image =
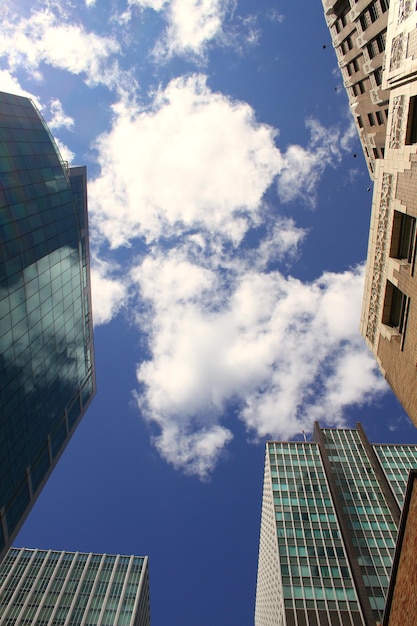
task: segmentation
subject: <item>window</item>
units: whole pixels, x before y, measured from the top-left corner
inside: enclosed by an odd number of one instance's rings
[[[374,1],[374,3],[370,5],[368,10],[369,12],[370,19],[372,23],[376,21],[378,17],[378,13],[376,8],[376,4]]]
[[[349,75],[350,76],[355,73],[359,70],[359,64],[358,57],[357,57],[351,61],[347,66],[347,70]]]
[[[398,330],[399,334],[403,334],[405,330],[408,305],[408,299],[406,295],[392,283],[387,279],[382,321],[383,323]]]
[[[388,10],[389,6],[389,1],[387,0],[380,0],[380,4],[382,13],[384,13]]]
[[[383,117],[381,111],[376,111],[376,113],[375,113],[378,124],[379,125],[383,125],[384,123]]]
[[[375,125],[375,121],[374,118],[373,113],[368,113],[368,119],[370,126],[374,126]]]
[[[382,84],[382,67],[380,67],[376,69],[373,74],[376,85],[379,86]]]
[[[341,44],[341,49],[342,47],[343,54],[347,54],[347,52],[353,48],[353,44],[352,39],[350,34],[349,36],[344,39]]]
[[[405,259],[411,264],[414,255],[415,247],[415,235],[416,219],[409,215],[398,211],[394,211],[394,215],[391,241],[390,256],[399,259]]]
[[[367,44],[367,48],[368,54],[370,59],[374,58],[377,55],[385,50],[386,30],[380,33]]]
[[[360,82],[355,83],[352,88],[353,93],[355,96],[359,96],[361,94],[365,93],[365,89],[364,82],[362,81],[358,81]]]
[[[417,106],[416,104],[417,96],[412,96],[409,101],[409,106],[407,126],[405,145],[411,145],[417,143]]]

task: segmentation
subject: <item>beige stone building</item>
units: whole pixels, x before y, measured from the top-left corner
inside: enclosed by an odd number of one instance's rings
[[[386,43],[389,0],[322,0],[326,19],[330,32],[352,111],[356,124],[370,175],[374,180],[377,160],[384,157],[389,91],[382,85]]]
[[[377,159],[374,176],[375,182],[372,209],[363,305],[361,320],[361,332],[376,358],[381,370],[410,417],[417,426],[417,279],[415,273],[417,198],[417,19],[416,3],[409,0],[392,0],[389,12],[386,46],[386,58],[382,87],[389,92],[389,110],[384,159]]]

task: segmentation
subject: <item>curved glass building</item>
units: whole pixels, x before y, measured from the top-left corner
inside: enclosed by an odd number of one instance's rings
[[[31,101],[24,97],[0,93],[0,560],[6,552],[55,465],[95,393],[95,383],[90,289],[86,177],[86,167],[67,168],[44,121]]]

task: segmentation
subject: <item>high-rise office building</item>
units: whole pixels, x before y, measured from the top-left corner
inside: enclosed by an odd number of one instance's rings
[[[89,263],[86,181],[85,167],[67,169],[42,118],[30,100],[23,97],[0,93],[0,560],[6,552],[85,411],[95,391]]]
[[[322,429],[316,423],[312,442],[268,442],[266,450],[255,617],[255,626],[373,626],[382,619],[389,582],[400,515],[410,469],[417,466],[417,445],[370,444],[360,424],[354,429]]]
[[[21,626],[25,625],[38,626],[119,626],[150,626],[150,612],[148,570],[148,561],[146,557],[20,549],[11,548],[0,567],[0,622],[5,625]]]

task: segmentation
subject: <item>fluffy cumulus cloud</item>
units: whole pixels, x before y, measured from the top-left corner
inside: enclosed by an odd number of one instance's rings
[[[90,184],[90,207],[95,225],[114,247],[127,244],[140,235],[150,242],[164,236],[178,235],[191,228],[207,229],[211,233],[221,233],[233,242],[239,242],[251,224],[259,220],[259,212],[263,195],[281,168],[282,158],[274,143],[275,131],[271,127],[257,122],[252,109],[245,103],[232,101],[222,94],[212,92],[201,74],[172,80],[167,87],[156,94],[151,107],[144,111],[122,109],[109,133],[101,135],[97,143],[101,175]]]
[[[7,2],[0,9],[0,17],[2,21],[2,36],[0,42],[0,56],[6,59],[10,71],[14,72],[19,69],[24,69],[33,77],[41,79],[41,64],[46,63],[54,67],[66,70],[74,74],[82,74],[89,85],[103,84],[114,87],[118,80],[120,73],[116,62],[109,63],[109,59],[120,51],[119,43],[112,37],[103,37],[86,30],[83,25],[70,21],[63,12],[49,7],[33,11],[28,17],[19,15],[9,10]]]
[[[157,57],[162,60],[173,55],[192,56],[196,58],[203,58],[210,42],[221,35],[223,22],[228,12],[234,4],[231,0],[130,0],[129,5],[138,5],[144,8],[150,8],[156,11],[163,11],[167,21],[167,26],[164,34],[157,45],[154,52]]]
[[[108,323],[112,318],[116,316],[123,307],[127,304],[128,298],[128,286],[125,280],[120,277],[120,268],[116,267],[112,264],[101,259],[92,257],[91,278],[92,295],[93,311],[93,321],[95,326]]]
[[[239,243],[249,229],[260,222],[264,194],[276,178],[281,201],[288,202],[301,197],[307,205],[314,204],[317,187],[326,168],[337,166],[348,146],[348,132],[335,128],[327,129],[314,119],[308,122],[311,138],[307,146],[289,145],[283,153],[277,145],[278,131],[257,121],[253,109],[246,103],[233,100],[209,89],[205,75],[195,74],[190,76],[173,79],[166,87],[156,92],[149,106],[143,109],[122,103],[114,108],[115,119],[111,129],[98,138],[96,146],[101,173],[90,185],[90,205],[94,229],[109,241],[112,248],[130,244],[136,237],[144,237],[149,242],[165,237],[177,236],[190,229],[206,230],[212,234],[220,233],[235,244]]]
[[[8,70],[2,69],[0,72],[0,91],[30,98],[36,105],[40,110],[41,104],[34,95],[22,88],[22,87],[18,79]]]
[[[327,424],[343,425],[343,411],[349,404],[366,402],[386,387],[363,345],[357,329],[362,292],[363,279],[362,270],[353,270],[340,274],[326,273],[314,282],[306,284],[277,272],[254,272],[246,269],[225,281],[215,272],[184,260],[178,251],[167,254],[162,252],[149,258],[135,269],[132,276],[149,308],[148,327],[151,358],[138,366],[137,376],[141,391],[136,398],[144,416],[159,428],[154,442],[163,456],[174,465],[204,478],[214,466],[233,434],[221,423],[225,408],[233,402],[252,437],[290,438],[303,430],[311,430],[314,420],[324,418]]]
[[[49,106],[51,118],[47,123],[49,128],[53,130],[57,129],[64,128],[68,130],[72,130],[74,126],[74,119],[69,116],[65,114],[62,104],[59,99],[55,98],[50,101]]]
[[[357,332],[363,279],[360,268],[340,274],[328,273],[308,284],[281,272],[298,255],[306,232],[280,213],[270,194],[276,181],[282,202],[300,198],[310,206],[325,168],[337,166],[349,144],[349,130],[326,129],[316,121],[309,121],[310,140],[306,147],[290,146],[281,152],[277,130],[258,122],[250,106],[210,90],[204,76],[195,75],[173,80],[154,95],[151,106],[141,109],[124,103],[115,108],[114,122],[110,131],[100,136],[96,145],[100,173],[90,184],[91,223],[96,245],[108,246],[117,259],[117,248],[124,247],[133,269],[124,277],[124,295],[129,291],[129,310],[132,315],[132,302],[138,303],[133,316],[147,340],[148,355],[137,367],[137,402],[143,416],[151,423],[156,447],[167,461],[189,473],[206,478],[226,449],[233,435],[224,418],[231,406],[246,426],[250,438],[269,436],[286,438],[311,428],[315,418],[340,426],[346,407],[366,402],[385,387]],[[116,305],[126,297],[116,292],[117,278],[113,274],[109,286],[96,280],[96,303],[102,289],[105,305],[95,322],[106,322],[121,308]],[[108,277],[104,268],[101,279]]]
[[[351,145],[356,136],[356,131],[352,119],[347,127],[343,130],[339,128],[326,128],[315,119],[308,119],[306,124],[311,136],[307,147],[296,145],[289,145],[284,154],[285,165],[278,180],[278,191],[281,201],[285,203],[300,198],[310,205],[315,207],[317,196],[317,186],[326,168],[335,166],[341,162],[344,152],[351,150]]]

